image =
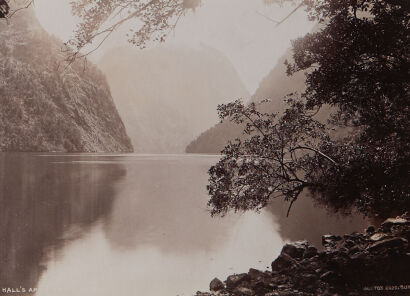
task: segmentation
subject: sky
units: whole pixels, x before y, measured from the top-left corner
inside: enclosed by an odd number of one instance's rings
[[[293,6],[281,7],[277,5],[266,6],[263,0],[204,0],[200,7],[193,11],[188,12],[179,22],[177,27],[168,38],[164,45],[153,44],[149,46],[158,46],[192,48],[197,48],[202,45],[208,46],[216,49],[223,53],[232,63],[250,93],[254,92],[262,79],[268,74],[282,54],[290,47],[290,41],[305,34],[311,30],[314,24],[308,21],[303,10],[298,11],[282,24],[278,26],[267,18],[282,20],[294,8]],[[78,21],[71,15],[70,0],[35,0],[35,7],[36,13],[40,22],[47,31],[65,41],[69,39]],[[123,27],[109,38],[103,46],[93,53],[90,59],[96,62],[106,51],[119,46],[130,46],[125,35],[129,28]]]

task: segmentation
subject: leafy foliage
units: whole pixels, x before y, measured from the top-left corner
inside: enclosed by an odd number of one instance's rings
[[[72,53],[72,59],[83,56],[87,54],[80,54],[80,52],[85,46],[95,42],[95,51],[113,32],[126,23],[133,22],[133,27],[128,35],[129,42],[143,48],[145,47],[147,42],[151,40],[162,42],[169,33],[177,24],[179,19],[189,10],[193,10],[200,5],[201,0],[93,0],[76,0],[72,2],[73,13],[81,19],[81,23],[78,26],[74,38],[69,41],[68,45],[74,48],[74,53]]]
[[[302,94],[303,102],[292,101],[282,118],[277,118],[272,114],[262,114],[255,111],[253,105],[246,107],[237,103],[220,107],[221,115],[236,123],[246,122],[244,133],[250,136],[246,141],[239,140],[226,146],[221,161],[210,169],[210,184],[208,188],[211,198],[209,203],[213,214],[223,214],[231,208],[235,210],[260,209],[273,197],[282,196],[293,203],[304,188],[309,189],[319,201],[336,209],[346,211],[354,207],[366,214],[377,214],[386,215],[395,210],[400,211],[410,208],[409,174],[410,170],[410,133],[408,127],[410,123],[409,88],[409,6],[406,1],[337,1],[323,0],[303,2],[310,18],[322,24],[321,29],[293,42],[294,62],[287,62],[288,74],[306,70],[306,91]],[[309,114],[326,106],[333,106],[338,111],[331,116],[329,123],[341,127],[352,127],[352,134],[342,139],[332,139],[328,130],[316,122]],[[299,154],[291,155],[295,146],[300,147]],[[241,164],[244,157],[246,165]]]
[[[212,197],[209,203],[212,207],[212,214],[224,214],[231,208],[238,210],[259,209],[267,205],[269,199],[282,195],[286,200],[295,201],[300,194],[305,188],[318,186],[321,184],[313,182],[316,168],[321,167],[325,170],[325,164],[335,165],[336,161],[321,151],[324,145],[329,145],[330,141],[325,125],[315,120],[312,114],[306,113],[302,102],[290,97],[288,101],[290,106],[282,117],[278,118],[276,114],[259,112],[255,103],[246,106],[240,101],[218,106],[221,119],[228,118],[236,124],[245,124],[244,132],[248,137],[229,143],[222,152],[223,156],[219,163],[210,169],[210,184],[207,189]],[[300,151],[307,151],[307,153],[300,153]]]

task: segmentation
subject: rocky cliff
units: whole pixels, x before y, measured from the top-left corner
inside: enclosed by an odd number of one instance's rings
[[[8,22],[0,21],[0,151],[54,151],[77,152],[128,152],[133,150],[131,143],[126,133],[125,128],[113,102],[108,85],[102,73],[91,63],[84,64],[78,61],[68,66],[64,62],[64,56],[61,51],[63,45],[61,41],[47,34],[39,24],[32,9],[18,11]]]
[[[225,103],[235,98],[248,97],[248,93],[232,64],[223,54],[214,49],[203,46],[196,49],[164,48],[154,48],[141,51],[133,48],[117,48],[106,54],[98,64],[106,74],[113,93],[116,104],[137,152],[148,153],[182,153],[190,141],[208,127],[218,122],[216,109],[218,104]]]

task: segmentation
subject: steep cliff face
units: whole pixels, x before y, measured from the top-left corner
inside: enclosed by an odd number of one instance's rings
[[[106,54],[98,64],[106,74],[111,87],[116,104],[137,152],[148,153],[182,153],[190,141],[208,127],[218,122],[216,109],[217,105],[229,101],[233,98],[248,97],[248,93],[233,66],[227,58],[216,50],[206,47],[196,49],[182,49],[156,48],[142,51],[128,48],[117,48]]]
[[[305,85],[305,77],[303,73],[297,73],[290,77],[286,75],[286,67],[284,64],[285,60],[291,58],[291,52],[289,49],[279,60],[275,66],[267,76],[263,79],[255,93],[250,100],[252,102],[258,102],[265,99],[269,99],[271,102],[264,104],[264,112],[280,112],[284,110],[285,104],[283,98],[288,94],[294,92],[303,92]],[[235,124],[228,122],[224,122],[216,125],[202,133],[199,137],[192,141],[186,148],[186,152],[191,153],[219,153],[229,140],[237,138],[241,136],[243,128]],[[233,101],[234,97],[230,100]]]
[[[0,21],[0,151],[55,151],[78,152],[129,152],[133,150],[131,143],[127,135],[123,124],[112,99],[109,88],[103,75],[93,64],[77,62],[67,67],[63,62],[64,57],[61,52],[62,42],[47,34],[39,24],[32,9],[26,9],[19,12],[12,17],[8,24],[4,21]]]

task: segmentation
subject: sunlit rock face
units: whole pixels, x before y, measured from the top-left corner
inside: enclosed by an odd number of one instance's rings
[[[217,111],[217,105],[238,98],[248,98],[248,93],[232,64],[223,54],[211,48],[203,46],[196,49],[156,48],[145,50],[140,50],[136,48],[119,48],[111,50],[100,60],[99,65],[105,73],[118,109],[137,152],[148,153],[182,153],[189,142],[203,131],[218,122]]]
[[[4,20],[0,24],[0,151],[65,151],[88,152],[120,152],[132,151],[132,146],[112,99],[108,86],[103,75],[94,65],[87,63],[85,67],[83,63],[78,61],[68,66],[64,62],[64,55],[61,50],[63,46],[61,41],[47,34],[36,19],[32,8],[20,10],[9,19],[7,24]]]

